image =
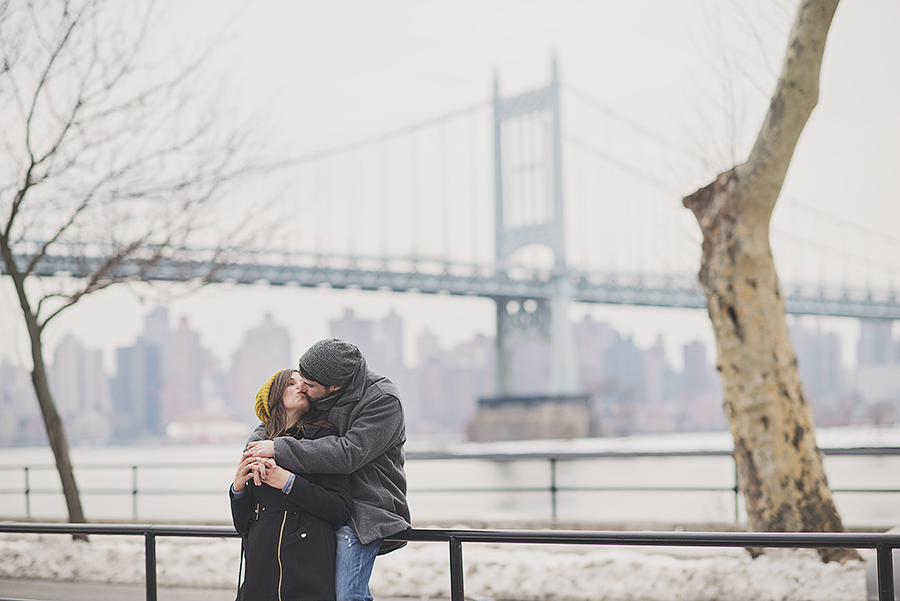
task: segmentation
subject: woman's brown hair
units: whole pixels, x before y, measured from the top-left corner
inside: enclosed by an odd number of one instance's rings
[[[286,435],[289,430],[296,426],[303,432],[309,427],[316,426],[334,428],[331,424],[325,420],[323,412],[311,404],[307,412],[302,415],[296,423],[288,423],[288,416],[283,404],[284,393],[290,384],[291,375],[300,372],[296,369],[283,369],[275,377],[270,388],[268,398],[269,419],[265,426],[266,439],[271,440],[277,437]]]

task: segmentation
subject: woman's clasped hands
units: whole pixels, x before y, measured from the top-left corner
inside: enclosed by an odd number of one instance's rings
[[[283,488],[287,482],[290,473],[276,464],[274,459],[255,456],[251,450],[243,452],[235,477],[233,485],[235,493],[239,493],[243,491],[247,483],[251,478],[258,487],[263,483],[279,489]]]

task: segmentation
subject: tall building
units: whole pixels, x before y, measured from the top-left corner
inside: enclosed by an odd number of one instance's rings
[[[679,423],[678,408],[676,402],[678,394],[679,380],[666,358],[662,336],[660,335],[653,347],[644,351],[646,403],[645,414],[639,425],[642,430],[649,432],[661,432],[677,430]]]
[[[706,347],[701,341],[693,341],[683,346],[683,360],[684,370],[682,378],[682,393],[689,396],[697,396],[708,392],[712,384],[710,370],[706,357]]]
[[[81,410],[82,400],[81,384],[84,377],[81,367],[81,360],[83,349],[79,341],[71,335],[66,335],[55,349],[53,363],[48,370],[51,390],[55,400],[57,410],[64,421],[75,415]]]
[[[296,367],[298,358],[291,355],[291,342],[288,330],[274,322],[272,314],[266,312],[261,323],[248,331],[242,343],[232,356],[231,367],[231,381],[230,402],[233,414],[238,420],[250,423],[259,423],[253,411],[253,399],[260,386],[274,373],[282,369]]]
[[[403,320],[392,308],[387,316],[375,322],[373,333],[375,341],[380,345],[379,358],[379,364],[384,364],[376,369],[387,370],[404,367],[404,333]]]
[[[408,432],[416,432],[419,407],[418,400],[412,392],[414,388],[411,370],[404,365],[404,331],[402,318],[392,309],[385,317],[378,319],[360,319],[352,309],[347,308],[341,317],[330,321],[330,335],[351,342],[359,348],[365,358],[369,368],[388,377],[399,388],[406,418]]]
[[[860,412],[864,420],[879,425],[887,425],[895,423],[900,419],[900,362],[896,362],[895,347],[892,332],[893,320],[860,319],[860,338],[858,348],[858,364],[856,374],[855,390],[861,403]]]
[[[161,418],[162,408],[163,366],[162,347],[141,337],[130,347],[117,349],[117,369],[111,383],[114,411],[114,432],[117,439],[132,440],[136,438],[161,436],[164,431],[164,423]]]
[[[143,337],[148,343],[162,347],[165,345],[169,332],[169,311],[167,307],[163,306],[157,306],[149,315],[145,316]]]
[[[437,422],[436,415],[441,414],[443,403],[442,381],[438,372],[443,353],[437,336],[427,328],[416,338],[416,364],[410,370],[406,385],[401,391],[403,408],[408,432],[419,434],[433,432]]]
[[[166,423],[201,413],[204,409],[204,396],[203,391],[204,373],[209,362],[207,358],[208,353],[202,348],[199,333],[189,329],[186,317],[182,317],[176,330],[165,329],[162,333],[163,365],[163,381],[162,420]]]
[[[609,393],[620,402],[635,403],[645,403],[647,398],[646,381],[646,368],[643,351],[635,345],[631,337],[624,338],[617,333],[611,345],[607,347],[604,357],[604,380],[609,383]]]
[[[860,319],[860,338],[858,348],[858,366],[891,363],[893,358],[892,320],[872,319]]]
[[[50,386],[58,411],[66,426],[68,436],[70,440],[90,440],[96,442],[105,442],[112,437],[112,403],[109,384],[109,379],[102,366],[102,353],[98,350],[85,349],[77,339],[68,334],[55,349],[53,366],[49,369]]]
[[[410,431],[416,434],[440,434],[447,435],[460,434],[475,412],[478,398],[486,396],[490,390],[495,348],[492,340],[480,334],[470,342],[460,344],[449,350],[442,350],[434,333],[426,330],[417,339],[418,363],[409,373],[407,389],[401,389],[405,410],[410,417]]]
[[[680,419],[676,429],[684,431],[701,431],[720,430],[728,427],[723,408],[723,395],[720,377],[717,371],[707,362],[706,345],[698,341],[693,341],[683,346],[683,357],[684,369],[681,380],[679,404]]]
[[[348,308],[341,318],[330,321],[330,331],[332,336],[346,340],[356,345],[364,355],[369,367],[379,373],[391,376],[403,368],[403,319],[393,310],[384,318],[373,320],[359,319],[353,310]]]
[[[808,394],[820,397],[841,394],[843,387],[843,368],[841,358],[841,345],[839,336],[832,332],[822,332],[821,329],[813,330],[796,321],[790,326],[790,335],[797,359],[803,387]],[[886,348],[890,353],[890,343]]]
[[[646,381],[645,387],[647,404],[652,407],[660,407],[672,397],[671,383],[672,379],[672,371],[667,361],[662,337],[660,334],[654,346],[644,352],[645,365],[644,369]]]
[[[789,329],[796,356],[802,384],[808,402],[811,408],[815,424],[821,426],[846,426],[852,421],[856,402],[852,395],[848,393],[841,355],[841,342],[839,336],[832,332],[822,332],[820,328],[813,330],[795,322]]]
[[[5,445],[42,442],[47,439],[36,395],[28,372],[3,358],[0,362],[0,444]]]
[[[612,345],[617,338],[616,332],[605,322],[596,322],[587,314],[581,322],[575,323],[572,331],[576,357],[578,362],[578,372],[580,377],[581,389],[587,393],[597,395],[606,387],[604,359],[608,348]]]

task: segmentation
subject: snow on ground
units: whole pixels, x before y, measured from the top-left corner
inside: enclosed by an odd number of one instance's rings
[[[771,550],[754,561],[741,549],[702,550],[666,549],[647,550],[603,547],[499,546],[468,544],[463,546],[466,596],[473,599],[535,600],[646,601],[751,601],[862,601],[866,599],[865,563],[823,564],[813,550]],[[136,537],[92,536],[89,544],[60,535],[0,535],[0,577],[140,584],[144,578],[144,540]],[[158,581],[161,586],[213,588],[235,588],[237,580],[240,544],[237,539],[203,539],[161,538],[157,540]],[[370,585],[375,596],[435,598],[450,597],[448,545],[437,543],[419,543],[378,558]]]

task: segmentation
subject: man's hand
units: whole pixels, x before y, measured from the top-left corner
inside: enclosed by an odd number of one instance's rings
[[[255,457],[274,458],[274,442],[271,440],[262,440],[260,441],[251,442],[248,446],[247,452],[252,456]]]

